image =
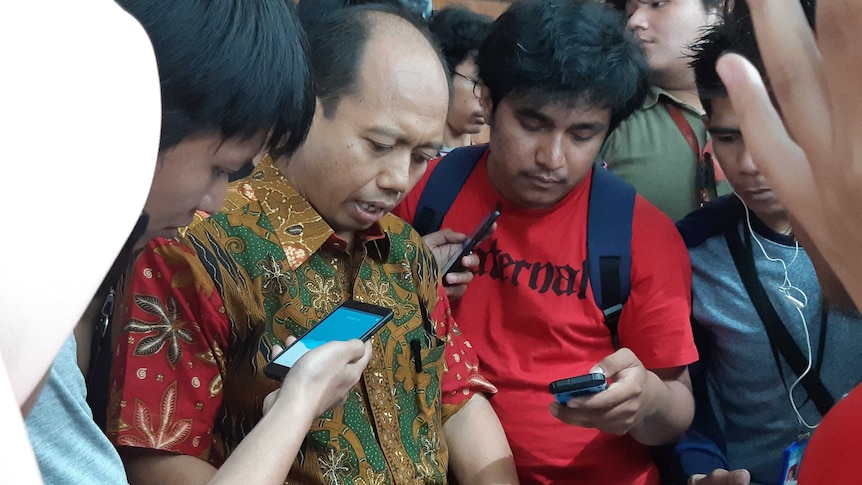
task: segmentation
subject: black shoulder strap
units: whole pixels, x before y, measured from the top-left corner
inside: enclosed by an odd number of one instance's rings
[[[596,166],[593,171],[589,202],[587,225],[587,269],[595,302],[604,314],[606,325],[610,331],[614,347],[619,349],[618,322],[623,306],[629,296],[630,288],[632,222],[636,191],[632,185],[613,175],[606,169]]]
[[[93,319],[94,326],[91,341],[88,371],[85,381],[87,388],[87,401],[93,413],[93,419],[103,431],[106,427],[110,374],[113,354],[112,349],[112,333],[111,324],[113,313],[116,289],[123,286],[123,277],[133,264],[135,256],[134,248],[145,232],[149,219],[148,214],[142,213],[124,245],[96,293],[94,299],[98,299],[101,303],[99,315],[90,315]]]
[[[487,148],[487,145],[474,145],[455,149],[442,158],[429,177],[419,200],[412,225],[422,236],[440,229],[443,219],[472,171]]]
[[[783,375],[777,352],[779,351],[794,373],[798,376],[803,374],[807,367],[807,360],[778,315],[759,279],[751,252],[750,245],[746,248],[741,239],[737,226],[725,232],[725,238],[737,269],[747,292],[766,330],[779,371]],[[818,373],[809,372],[801,381],[808,395],[814,403],[821,415],[825,415],[834,404],[835,400],[819,379]]]

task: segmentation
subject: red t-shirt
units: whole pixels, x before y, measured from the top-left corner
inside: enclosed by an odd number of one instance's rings
[[[475,347],[485,374],[500,390],[491,401],[503,424],[515,457],[521,483],[554,483],[651,484],[658,483],[658,475],[647,449],[632,438],[566,425],[549,414],[548,404],[553,400],[547,389],[550,381],[586,373],[596,363],[614,351],[609,332],[588,286],[583,299],[578,297],[586,251],[585,235],[590,175],[553,208],[529,211],[509,203],[491,186],[486,169],[487,151],[456,198],[442,225],[467,234],[498,201],[503,205],[495,233],[475,250],[482,261],[463,298],[452,303],[456,319]],[[620,344],[631,349],[649,370],[684,366],[698,359],[689,324],[691,271],[686,248],[671,221],[640,196],[634,206],[631,294],[619,323]],[[427,180],[428,173],[395,212],[410,221]]]
[[[834,408],[827,414],[813,435],[807,448],[800,467],[799,485],[845,484],[862,483],[862,472],[859,467],[862,462],[862,385],[859,385],[836,404]]]

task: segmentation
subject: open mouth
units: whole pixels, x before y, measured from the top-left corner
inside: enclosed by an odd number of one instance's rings
[[[358,201],[356,204],[359,209],[370,214],[380,214],[385,212],[385,207],[377,204],[363,201]]]

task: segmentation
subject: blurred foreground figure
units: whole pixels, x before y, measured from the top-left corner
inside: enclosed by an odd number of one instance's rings
[[[760,0],[750,2],[752,18],[773,94],[781,111],[780,117],[756,69],[739,56],[729,55],[719,61],[718,69],[740,119],[742,131],[753,158],[761,161],[760,168],[781,200],[843,284],[857,307],[862,303],[862,177],[862,99],[859,81],[862,71],[862,41],[857,34],[862,22],[862,4],[848,1],[822,0],[817,7],[817,41],[808,28],[802,9],[783,0]],[[862,442],[858,438],[862,430],[862,390],[857,388],[839,402],[827,416],[813,436],[802,463],[799,484],[851,483],[858,474],[857,466],[862,456]]]

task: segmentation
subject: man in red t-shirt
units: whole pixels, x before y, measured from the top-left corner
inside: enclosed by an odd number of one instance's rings
[[[474,251],[479,261],[474,280],[452,308],[479,356],[484,371],[500,390],[492,400],[512,447],[521,483],[657,484],[658,473],[646,446],[674,442],[688,426],[694,410],[686,365],[698,359],[689,326],[691,272],[685,248],[671,221],[645,200],[637,196],[633,214],[631,293],[619,320],[620,349],[616,349],[582,272],[586,255],[587,206],[594,160],[606,135],[641,102],[646,83],[646,65],[637,47],[624,34],[623,20],[603,5],[583,0],[526,0],[516,3],[498,19],[479,53],[478,64],[483,86],[481,101],[491,128],[490,143],[445,216],[442,227],[466,233],[498,202],[502,207],[497,230]],[[603,372],[611,383],[607,390],[588,397],[573,398],[565,406],[554,403],[547,385],[552,381],[591,372]],[[427,181],[427,174],[396,212],[413,221],[418,200]]]

